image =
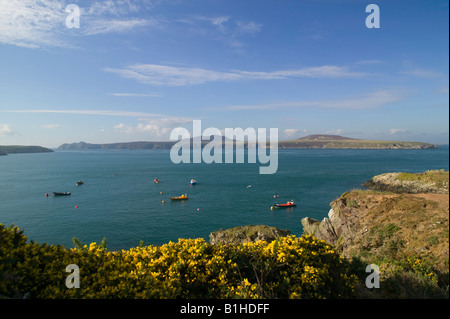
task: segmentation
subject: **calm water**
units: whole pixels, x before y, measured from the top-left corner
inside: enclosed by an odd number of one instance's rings
[[[259,164],[172,164],[168,151],[57,151],[53,153],[12,155],[0,157],[0,222],[6,225],[15,224],[24,229],[28,238],[40,243],[60,244],[73,248],[72,237],[78,237],[83,243],[99,242],[106,236],[109,250],[126,249],[138,245],[141,239],[147,244],[162,244],[182,238],[208,237],[209,233],[217,229],[252,224],[264,224],[290,230],[298,236],[302,233],[301,219],[307,216],[322,220],[327,215],[331,201],[346,191],[360,187],[361,183],[380,173],[397,171],[420,172],[429,169],[449,169],[449,146],[436,150],[283,150],[279,152],[279,171],[272,175],[258,175]],[[270,210],[271,204],[295,199],[299,205],[295,208]],[[178,196],[186,192],[191,199],[183,202],[171,202],[170,196]],[[51,192],[72,192],[72,197],[53,197]],[[195,178],[199,184],[193,186],[189,185],[190,178]],[[86,183],[81,186],[74,185],[80,179]],[[160,180],[160,184],[152,183],[155,176]],[[51,194],[47,199],[45,193]]]

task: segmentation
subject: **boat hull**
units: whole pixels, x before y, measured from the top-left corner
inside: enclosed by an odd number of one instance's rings
[[[295,204],[275,204],[274,206],[279,208],[283,208],[294,207],[297,205]]]

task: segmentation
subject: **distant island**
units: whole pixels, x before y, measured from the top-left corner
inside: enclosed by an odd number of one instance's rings
[[[435,145],[430,143],[416,142],[390,141],[376,140],[367,140],[357,139],[335,135],[328,135],[323,134],[319,135],[311,135],[294,140],[284,141],[279,142],[279,149],[295,149],[299,148],[304,149],[434,149],[439,148]]]
[[[141,141],[139,142],[126,142],[120,143],[98,144],[94,144],[82,142],[76,143],[66,144],[68,143],[62,145],[57,148],[60,150],[87,150],[98,149],[96,150],[102,149],[107,150],[118,149],[116,150],[125,149],[131,150],[148,149],[169,149],[177,142],[149,142]]]
[[[387,141],[373,140],[367,140],[357,139],[335,135],[317,134],[319,135],[311,135],[294,140],[279,141],[279,149],[434,149],[438,148],[436,145],[428,143],[418,142]],[[157,142],[149,142],[141,141],[139,142],[109,143],[110,144],[93,144],[82,142],[62,145],[57,149],[64,150],[111,149],[127,149],[131,150],[146,149],[169,149],[179,141]],[[202,145],[209,143],[209,141],[203,141]]]
[[[34,153],[40,153],[55,152],[52,150],[44,147],[38,146],[20,146],[16,145],[2,146],[0,144],[0,156],[5,156],[9,154],[13,154]]]

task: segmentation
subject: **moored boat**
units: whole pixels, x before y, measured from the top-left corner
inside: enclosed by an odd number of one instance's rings
[[[195,179],[191,179],[190,183],[191,185],[195,185],[197,183]]]
[[[275,204],[274,207],[278,207],[282,208],[289,207],[295,207],[296,205],[296,203],[292,200],[290,201],[289,201],[285,203],[279,204]]]
[[[159,181],[156,177],[153,181],[157,184],[159,184]]]
[[[171,197],[171,200],[186,200],[190,198],[185,194],[180,195],[182,196],[175,197]]]
[[[54,196],[69,196],[72,194],[69,192],[53,192]]]
[[[76,184],[76,186],[79,186],[84,184],[84,182],[82,181],[78,181]]]

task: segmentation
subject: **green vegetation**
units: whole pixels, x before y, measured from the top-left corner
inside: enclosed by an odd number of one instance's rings
[[[14,154],[25,153],[36,153],[53,152],[53,150],[39,146],[22,146],[13,145],[9,146],[0,146],[0,155]]]
[[[449,294],[448,233],[448,195],[442,194],[434,194],[424,198],[425,195],[397,194],[359,190],[343,194],[340,200],[347,207],[353,207],[348,203],[359,202],[358,214],[365,215],[353,224],[354,229],[361,229],[350,236],[351,241],[340,238],[337,246],[346,246],[344,254],[347,258],[353,259],[354,273],[363,279],[364,267],[369,264],[377,264],[380,268],[381,289],[368,290],[362,280],[357,286],[356,293],[358,297],[365,298],[448,298]]]
[[[438,187],[443,187],[449,183],[449,172],[444,170],[429,170],[423,173],[400,173],[396,179],[403,181],[408,181],[426,183],[431,183]]]
[[[141,246],[125,250],[110,252],[103,246],[92,243],[87,247],[75,239],[74,242],[79,248],[68,249],[58,246],[28,242],[22,231],[13,226],[7,228],[0,224],[0,298],[217,298],[349,298],[354,296],[354,288],[357,278],[349,272],[351,264],[334,251],[328,244],[311,236],[297,237],[293,236],[281,237],[269,243],[261,241],[236,245],[210,244],[201,239],[183,239],[160,246]],[[64,271],[69,264],[76,264],[80,270],[80,288],[68,289],[65,284],[68,274]]]
[[[330,135],[311,135],[296,140],[280,141],[278,146],[281,148],[324,148],[347,149],[422,149],[437,148],[437,146],[432,144],[419,142],[386,141],[374,140],[362,140]]]

